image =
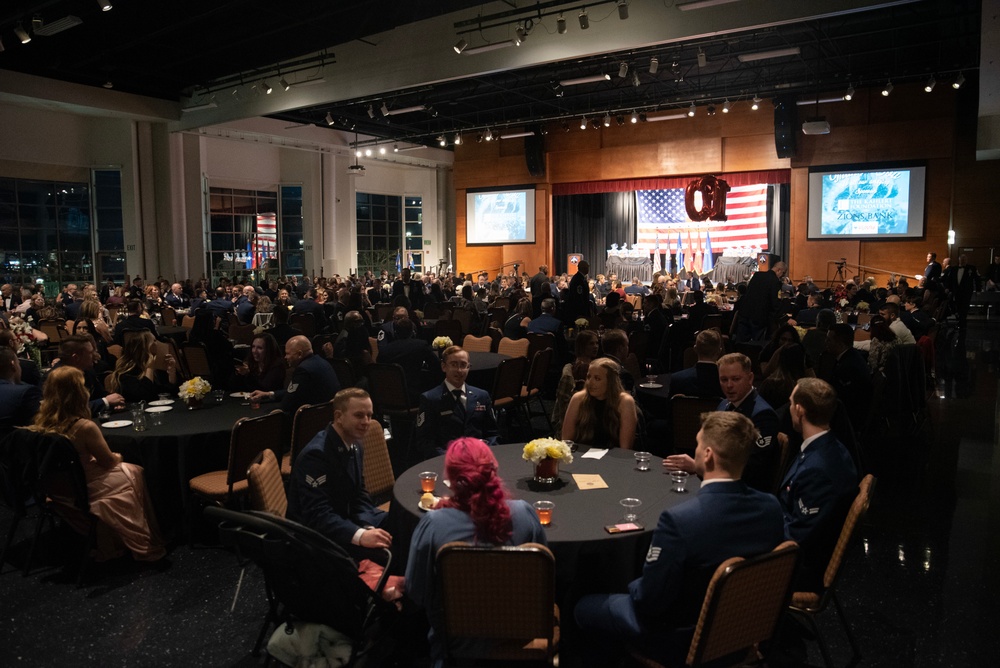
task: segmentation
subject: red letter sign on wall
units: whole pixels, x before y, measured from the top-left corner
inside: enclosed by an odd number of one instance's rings
[[[693,220],[699,222],[709,219],[715,221],[726,221],[726,197],[731,188],[726,181],[720,180],[714,176],[710,175],[691,181],[687,186],[685,192],[685,205],[688,216]],[[700,209],[695,208],[695,192],[701,192],[702,205]]]

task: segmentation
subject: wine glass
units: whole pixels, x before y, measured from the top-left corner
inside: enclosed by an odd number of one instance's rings
[[[641,504],[641,500],[635,498],[629,497],[627,498],[621,499],[619,503],[625,508],[625,513],[624,518],[626,522],[633,522],[637,519],[636,510]]]

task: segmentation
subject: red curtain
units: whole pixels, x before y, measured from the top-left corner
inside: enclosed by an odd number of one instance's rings
[[[706,174],[694,174],[685,176],[661,177],[568,183],[552,185],[552,192],[554,196],[634,191],[639,190],[654,190],[684,188],[692,180]],[[761,184],[786,184],[790,182],[790,169],[731,173],[714,174],[717,178],[727,181],[730,186],[739,186]]]

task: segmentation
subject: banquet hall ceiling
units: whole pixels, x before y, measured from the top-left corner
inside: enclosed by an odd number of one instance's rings
[[[717,108],[785,95],[811,100],[856,89],[936,79],[936,94],[948,94],[958,74],[975,82],[980,60],[980,0],[855,1],[856,9],[822,13],[828,6],[852,4],[847,0],[800,3],[818,12],[802,20],[773,20],[770,11],[780,0],[729,0],[720,6],[680,11],[686,0],[627,0],[629,18],[621,18],[616,0],[583,2],[430,0],[343,2],[299,0],[230,0],[221,2],[112,0],[113,10],[102,12],[98,0],[14,0],[0,8],[0,69],[137,94],[190,105],[220,108],[204,125],[220,119],[260,115],[387,140],[435,145],[442,134],[450,144],[456,132],[471,140],[487,131],[514,132],[547,120],[578,126],[582,119],[630,117],[633,110],[654,115],[687,110],[693,102],[703,114],[711,103]],[[377,48],[395,36],[413,46],[413,57],[390,67],[355,56],[359,48]],[[451,46],[461,38],[474,47],[508,43],[521,27],[525,44],[474,55],[456,53]],[[654,17],[675,29],[660,42],[643,33],[643,17]],[[326,76],[328,83],[284,94],[277,80],[312,83]],[[35,17],[42,20],[30,44],[21,44],[13,31],[18,24],[28,32]],[[606,73],[607,79],[569,86],[559,82]],[[79,17],[81,23],[47,36],[67,16]],[[735,19],[712,31],[712,11]],[[756,60],[746,56],[779,49],[792,54]],[[632,30],[639,45],[624,49],[622,35]],[[585,8],[590,26],[584,31],[578,18]],[[564,15],[566,35],[559,32],[558,12]],[[577,39],[575,51],[559,45]],[[277,90],[264,98],[265,83]]]

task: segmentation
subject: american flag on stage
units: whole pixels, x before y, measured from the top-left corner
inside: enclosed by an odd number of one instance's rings
[[[694,222],[689,219],[685,209],[683,188],[637,191],[637,215],[638,221],[637,242],[652,247],[657,237],[662,235],[668,241],[662,252],[677,253],[677,246],[670,243],[675,231],[679,234],[689,232],[697,237],[693,242],[696,248],[703,248],[707,235],[711,234],[711,250],[715,253],[721,253],[730,248],[753,247],[763,250],[767,250],[766,183],[747,186],[736,186],[727,194],[726,211],[729,221],[722,222],[714,221]]]
[[[263,269],[268,259],[277,258],[276,213],[266,213],[256,215],[256,232],[251,245],[248,241],[248,255],[246,269]]]

